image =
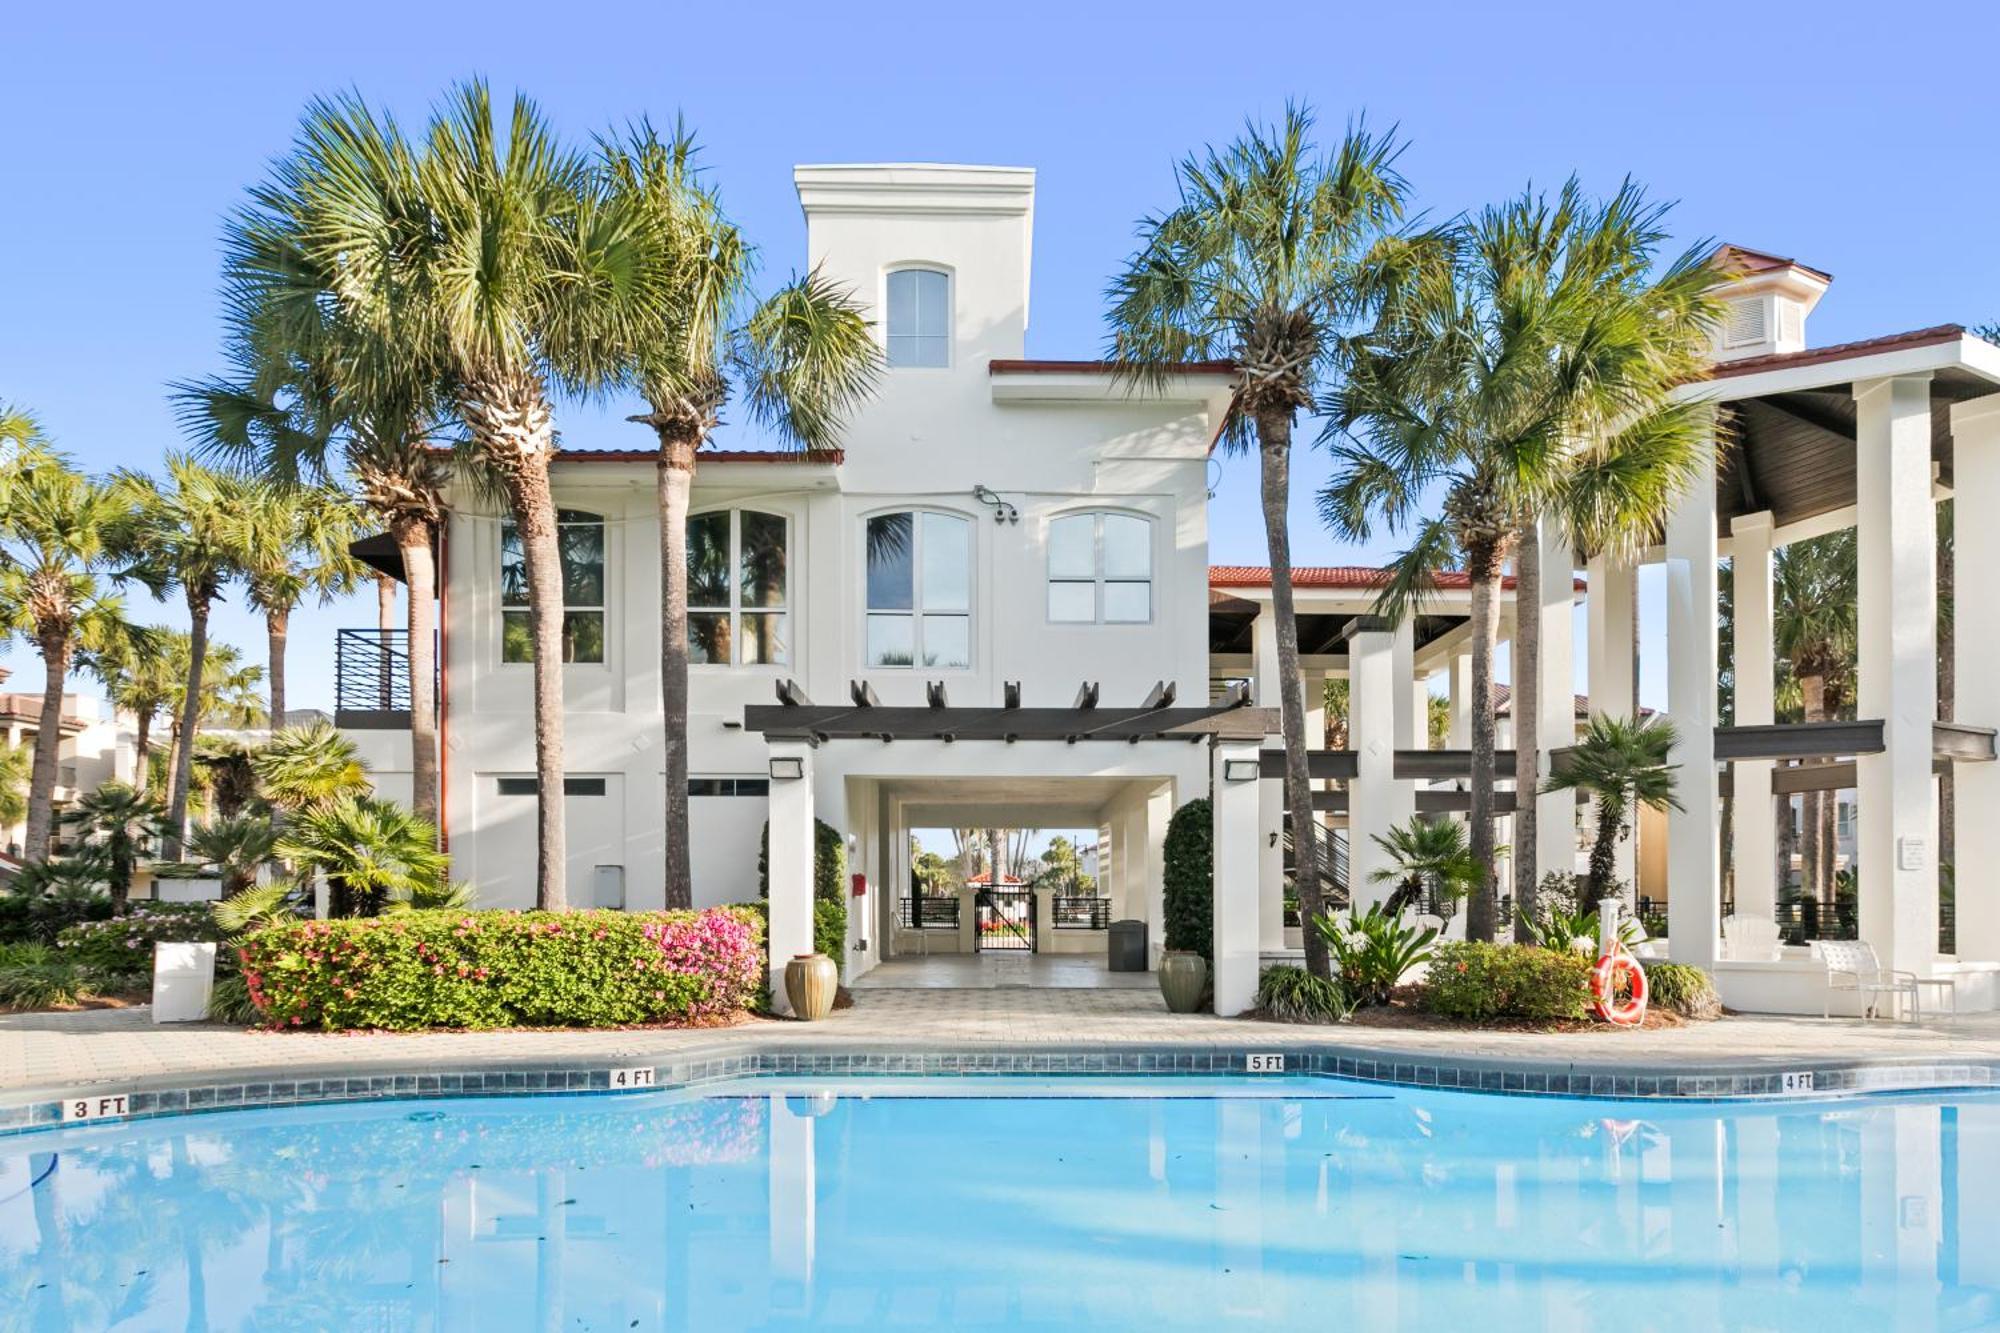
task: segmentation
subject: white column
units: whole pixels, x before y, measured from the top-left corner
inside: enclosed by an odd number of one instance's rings
[[[1279,952],[1286,946],[1283,914],[1284,880],[1284,839],[1288,824],[1285,817],[1285,784],[1282,777],[1272,777],[1258,782],[1258,839],[1255,856],[1257,870],[1259,937],[1263,949]],[[1265,749],[1282,751],[1282,736],[1266,736]]]
[[[1704,450],[1702,464],[1667,522],[1665,567],[1668,665],[1668,713],[1678,735],[1670,759],[1677,768],[1679,808],[1668,811],[1667,851],[1670,947],[1673,960],[1710,968],[1717,957],[1719,938],[1719,784],[1714,762],[1718,639],[1717,610],[1717,534],[1714,457]]]
[[[1409,689],[1395,674],[1397,633],[1379,619],[1357,618],[1349,637],[1350,739],[1357,763],[1357,775],[1348,785],[1350,901],[1357,906],[1381,900],[1389,888],[1371,877],[1388,862],[1374,839],[1414,813],[1413,786],[1394,778],[1393,762],[1400,727],[1407,727]]]
[[[1260,963],[1257,860],[1259,787],[1266,785],[1257,779],[1258,742],[1227,741],[1214,746],[1212,754],[1214,1008],[1217,1016],[1235,1016],[1254,1005]]]
[[[1145,879],[1149,926],[1150,966],[1156,965],[1159,954],[1164,951],[1164,846],[1167,828],[1175,808],[1175,793],[1170,786],[1162,786],[1146,797],[1144,809],[1135,816],[1135,825],[1140,841],[1134,851],[1132,864],[1142,868]],[[1197,793],[1189,793],[1182,799],[1193,799]]]
[[[1591,558],[1586,567],[1586,656],[1587,686],[1592,716],[1637,718],[1635,632],[1637,599],[1635,566],[1614,564],[1602,555]],[[1640,837],[1635,816],[1634,834],[1616,845],[1616,874],[1637,893],[1638,844]]]
[[[1541,523],[1538,724],[1541,776],[1548,777],[1553,750],[1575,745],[1574,586],[1574,545],[1560,523],[1545,520]],[[1542,875],[1552,870],[1574,871],[1577,859],[1575,794],[1568,791],[1537,796],[1536,863]]]
[[[1733,519],[1731,530],[1733,541],[1732,572],[1734,608],[1734,722],[1738,725],[1768,725],[1774,721],[1774,687],[1772,513],[1765,511]],[[1735,913],[1766,922],[1774,919],[1777,899],[1776,866],[1776,813],[1771,791],[1772,760],[1740,761],[1733,765],[1732,863]]]
[[[784,984],[784,965],[796,955],[813,951],[814,748],[801,742],[774,742],[769,745],[770,780],[769,805],[768,897],[770,981],[774,1010],[784,1015],[791,1012]],[[800,777],[779,777],[795,760]]]
[[[1884,752],[1860,757],[1857,766],[1857,860],[1861,938],[1874,946],[1885,966],[1929,974],[1937,957],[1936,796],[1932,773],[1936,651],[1935,507],[1931,492],[1930,376],[1926,373],[1857,383],[1854,390],[1857,408],[1857,717],[1884,722]],[[1966,513],[1969,528],[1992,519],[1975,510]],[[1975,584],[1963,600],[1978,601]]]
[[[1449,659],[1447,671],[1447,690],[1450,707],[1450,722],[1447,737],[1447,749],[1465,750],[1470,748],[1472,707],[1471,653],[1453,653]]]
[[[1282,708],[1275,613],[1270,603],[1262,601],[1252,625],[1252,676],[1255,702],[1258,706],[1274,709]]]
[[[1990,594],[1990,581],[2000,565],[2000,525],[1987,517],[2000,513],[2000,393],[1956,405],[1952,408],[1955,584],[1960,591],[1955,604],[1955,721],[1972,725],[2000,728],[2000,598]],[[1957,957],[2000,961],[2000,763],[1964,763],[1955,767],[1956,836],[1955,899]],[[1973,595],[1974,589],[1987,589],[1987,595]]]
[[[1394,744],[1397,749],[1423,748],[1424,710],[1417,705],[1414,660],[1414,620],[1406,616],[1394,629],[1391,642],[1391,687],[1394,706]],[[1384,696],[1379,693],[1376,697],[1378,705]]]
[[[815,1121],[809,1098],[773,1095],[768,1100],[770,1166],[768,1184],[771,1297],[774,1309],[801,1312],[811,1310],[816,1252],[816,1178]]]

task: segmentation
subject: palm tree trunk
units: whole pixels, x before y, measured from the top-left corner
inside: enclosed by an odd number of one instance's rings
[[[1596,830],[1589,861],[1590,904],[1593,905],[1607,895],[1611,884],[1616,875],[1616,845],[1623,814],[1616,804],[1599,797],[1596,806]],[[1521,934],[1517,927],[1517,940]]]
[[[152,708],[135,709],[135,737],[133,787],[143,794],[150,787],[151,728],[153,720]]]
[[[200,719],[210,608],[208,599],[200,588],[189,588],[187,596],[190,619],[190,644],[189,673],[186,681],[171,778],[164,860],[181,860],[192,777],[192,757]]]
[[[1289,411],[1267,411],[1256,418],[1260,449],[1260,494],[1271,570],[1272,606],[1276,632],[1282,733],[1285,755],[1284,793],[1294,842],[1294,881],[1305,928],[1302,933],[1307,967],[1316,977],[1331,978],[1330,954],[1312,923],[1324,910],[1320,889],[1318,828],[1312,804],[1305,734],[1305,709],[1289,551],[1289,457],[1293,424]]]
[[[1801,829],[1802,891],[1823,906],[1831,900],[1831,855],[1822,837],[1825,792],[1811,791],[1803,794]],[[1826,677],[1818,671],[1799,674],[1803,718],[1808,723],[1827,720]]]
[[[397,515],[390,524],[401,558],[408,595],[407,618],[411,715],[412,809],[439,831],[443,827],[439,803],[436,688],[436,593],[431,524],[420,515]]]
[[[386,574],[376,574],[375,579],[378,597],[378,629],[385,631],[395,628],[395,580]]]
[[[538,820],[537,908],[546,911],[567,911],[564,800],[563,645],[564,593],[556,511],[549,479],[547,452],[525,455],[510,483],[514,519],[521,541],[527,576],[533,662]]]
[[[280,609],[267,612],[267,655],[269,678],[269,729],[275,731],[285,726],[286,704],[285,678],[289,612]]]
[[[60,627],[52,627],[38,634],[38,646],[45,665],[45,679],[32,764],[23,856],[27,864],[40,864],[48,859],[50,839],[54,825],[54,793],[59,767],[61,709],[69,663],[70,649],[68,632]]]
[[[686,527],[695,459],[692,445],[662,432],[657,478],[661,567],[661,692],[663,713],[665,905],[669,910],[692,908],[688,790],[688,676]]]
[[[1531,943],[1538,875],[1536,794],[1539,787],[1539,684],[1541,577],[1538,526],[1531,520],[1522,525],[1516,536],[1515,636],[1513,641],[1511,709],[1514,727],[1516,809],[1514,813],[1512,867],[1515,913],[1514,937],[1518,943]]]
[[[1479,872],[1468,901],[1468,939],[1492,942],[1496,928],[1497,904],[1493,865],[1495,857],[1494,799],[1496,782],[1495,725],[1493,690],[1493,660],[1497,644],[1499,588],[1496,551],[1491,544],[1480,544],[1467,551],[1470,580],[1471,664],[1471,727],[1469,842],[1470,855]]]

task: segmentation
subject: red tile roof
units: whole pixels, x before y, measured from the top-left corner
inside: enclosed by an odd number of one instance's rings
[[[1115,374],[1132,369],[1135,363],[1103,360],[1005,359],[991,359],[989,363],[989,374],[1019,373],[1038,374],[1076,373],[1081,374]],[[1235,361],[1224,359],[1181,363],[1168,368],[1182,374],[1197,375],[1233,375],[1237,369]]]
[[[969,886],[979,886],[988,885],[991,881],[991,871],[979,871],[967,877],[965,883]],[[1000,886],[1004,888],[1009,885],[1020,886],[1025,882],[1009,874],[1003,873],[1000,879]]]
[[[1748,358],[1716,365],[1710,370],[1710,378],[1728,378],[1770,370],[1790,368],[1858,358],[1883,352],[1937,345],[1958,341],[1967,335],[1964,326],[1947,324],[1929,328],[1853,342]]]
[[[1832,281],[1832,275],[1802,264],[1791,258],[1732,244],[1724,244],[1716,251],[1714,262],[1716,267],[1737,275],[1751,275],[1795,267],[1828,282]]]
[[[1358,566],[1313,567],[1302,566],[1292,568],[1293,587],[1374,590],[1387,586],[1390,571],[1376,567]],[[1269,566],[1210,566],[1209,583],[1211,588],[1268,587],[1272,581]],[[1435,576],[1433,586],[1440,589],[1467,590],[1471,585],[1470,576],[1463,571],[1443,571]],[[1510,575],[1502,579],[1503,588],[1512,589],[1516,582]],[[1586,583],[1578,578],[1574,585],[1577,591],[1585,591]]]

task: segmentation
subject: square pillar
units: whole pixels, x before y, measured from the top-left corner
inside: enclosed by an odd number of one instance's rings
[[[1425,713],[1419,702],[1421,687],[1416,680],[1414,662],[1414,624],[1407,616],[1394,630],[1391,639],[1391,673],[1394,709],[1394,744],[1396,749],[1419,749],[1427,746],[1424,735]],[[1378,705],[1384,696],[1377,694]]]
[[[1965,763],[1955,766],[1955,924],[1957,957],[2000,961],[2000,763]],[[1957,404],[1952,408],[1955,587],[1966,590],[1985,588],[2000,564],[2000,525],[1980,518],[2000,512],[2000,393]],[[2000,625],[2000,598],[1959,593],[1955,606],[1955,721],[1976,726],[2000,727]]]
[[[1732,524],[1733,549],[1732,568],[1734,611],[1734,721],[1736,725],[1768,725],[1774,721],[1775,668],[1773,634],[1773,515],[1767,511],[1737,517]],[[1772,760],[1739,761],[1733,765],[1732,864],[1735,914],[1760,920],[1774,920],[1777,902],[1776,807],[1771,792]]]
[[[791,1013],[784,985],[784,966],[796,955],[813,951],[813,864],[815,847],[814,748],[807,743],[784,741],[769,744],[769,783],[768,932],[770,980],[774,1013]],[[788,776],[796,762],[799,777]]]
[[[1713,729],[1717,721],[1718,595],[1715,454],[1704,449],[1701,463],[1668,519],[1665,537],[1665,564],[1669,715],[1678,736],[1669,758],[1677,769],[1677,794],[1682,808],[1668,810],[1667,860],[1670,952],[1674,961],[1712,968],[1720,948],[1719,782],[1715,766]]]
[[[1635,568],[1600,555],[1592,557],[1586,565],[1586,657],[1587,689],[1592,717],[1634,718],[1638,717],[1636,633],[1637,581]],[[1618,843],[1616,850],[1616,875],[1638,895],[1638,827],[1635,815],[1633,836]]]
[[[1231,740],[1216,744],[1212,749],[1213,887],[1213,982],[1215,1014],[1226,1017],[1242,1013],[1254,1005],[1260,967],[1259,885],[1257,872],[1258,812],[1259,789],[1266,784],[1256,776],[1260,743]]]
[[[1252,624],[1252,680],[1254,702],[1261,707],[1277,709],[1282,706],[1275,612],[1269,602],[1260,602],[1258,612]]]
[[[1394,753],[1400,736],[1408,736],[1410,691],[1406,680],[1397,677],[1397,638],[1409,635],[1407,622],[1399,631],[1380,618],[1357,617],[1349,628],[1350,744],[1356,756],[1357,774],[1348,784],[1349,901],[1357,907],[1383,899],[1391,886],[1372,880],[1375,871],[1387,865],[1387,857],[1374,840],[1414,814],[1414,787],[1394,777]]]
[[[1857,718],[1883,720],[1884,750],[1857,758],[1857,855],[1860,936],[1875,947],[1884,966],[1929,975],[1938,955],[1935,786],[1932,774],[1933,731],[1936,718],[1936,603],[1935,508],[1931,487],[1930,377],[1927,373],[1860,382],[1853,386],[1857,409]],[[1969,508],[1967,528],[1988,518]]]
[[[1540,580],[1537,745],[1540,752],[1539,773],[1545,779],[1552,770],[1552,751],[1576,744],[1574,641],[1574,553],[1572,540],[1561,524],[1544,518],[1540,526]],[[1573,872],[1577,864],[1576,799],[1573,791],[1537,795],[1536,863],[1542,875],[1554,870]]]
[[[1447,663],[1447,694],[1450,707],[1450,718],[1446,742],[1447,748],[1455,750],[1468,750],[1471,744],[1472,692],[1472,658],[1469,652],[1453,653]]]

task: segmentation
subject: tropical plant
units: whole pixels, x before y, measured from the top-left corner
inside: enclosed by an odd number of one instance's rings
[[[93,853],[102,859],[103,878],[116,914],[124,913],[139,856],[168,832],[164,814],[157,800],[125,783],[115,781],[103,783],[63,813],[61,822],[76,828]]]
[[[1581,792],[1594,801],[1596,828],[1589,859],[1586,902],[1595,904],[1617,889],[1616,843],[1630,837],[1638,809],[1682,809],[1674,793],[1677,767],[1667,762],[1677,738],[1673,725],[1662,718],[1629,719],[1600,714],[1592,717],[1584,736],[1543,786],[1544,792]],[[1626,886],[1627,909],[1635,909],[1634,886]]]
[[[176,586],[183,594],[189,618],[187,671],[180,706],[175,760],[168,793],[166,859],[179,859],[193,777],[193,743],[203,716],[202,689],[211,680],[207,672],[210,613],[228,585],[240,577],[248,554],[242,517],[255,485],[240,475],[206,467],[187,454],[168,453],[165,482],[131,470],[120,474],[122,493],[136,514],[125,543],[125,576],[140,580],[157,598]]]
[[[53,859],[26,866],[7,887],[0,889],[0,942],[23,941],[54,943],[62,930],[79,922],[108,919],[112,914],[112,902],[102,890],[103,874],[101,863],[93,858]]]
[[[33,643],[43,663],[43,684],[28,791],[23,859],[33,864],[49,857],[62,731],[62,704],[69,672],[79,661],[124,642],[129,632],[122,603],[101,581],[112,557],[111,540],[129,513],[119,490],[77,472],[53,458],[24,472],[10,487],[9,505],[0,514],[0,643],[17,636]]]
[[[32,751],[26,747],[0,743],[0,827],[9,827],[20,822],[26,815],[28,807],[28,793],[33,760]]]
[[[382,915],[419,911],[470,911],[476,906],[476,889],[466,881],[440,882],[428,884],[417,883],[403,889],[392,889],[385,897],[382,909]]]
[[[1320,494],[1321,517],[1349,540],[1366,539],[1377,522],[1410,539],[1381,595],[1381,612],[1398,619],[1413,612],[1446,567],[1463,566],[1472,584],[1471,854],[1482,869],[1494,865],[1494,662],[1502,562],[1513,554],[1518,607],[1539,607],[1541,528],[1549,524],[1586,552],[1628,549],[1647,541],[1714,441],[1712,408],[1670,399],[1673,389],[1702,373],[1718,308],[1711,292],[1720,277],[1702,246],[1655,272],[1666,212],[1630,182],[1604,204],[1592,203],[1572,179],[1553,201],[1531,192],[1450,229],[1385,300],[1376,329],[1359,340],[1344,389],[1332,397],[1325,439],[1336,457],[1335,475]],[[1533,792],[1538,778],[1538,616],[1525,610],[1518,617],[1513,663],[1518,790]],[[1523,801],[1514,816],[1514,897],[1531,910],[1536,880],[1533,802]],[[1487,870],[1472,894],[1467,930],[1474,939],[1491,939],[1496,928],[1497,886]]]
[[[1853,703],[1858,647],[1858,560],[1855,530],[1850,528],[1786,545],[1775,553],[1773,563],[1773,647],[1797,684],[1803,721],[1822,722],[1846,715]],[[1803,794],[1800,848],[1805,890],[1824,906],[1831,902],[1835,865],[1833,793],[1814,791]]]
[[[1318,830],[1312,811],[1288,524],[1292,435],[1297,413],[1309,410],[1340,373],[1345,332],[1368,313],[1406,247],[1390,232],[1402,215],[1405,186],[1394,165],[1400,151],[1393,137],[1353,127],[1333,155],[1321,156],[1312,144],[1312,115],[1302,107],[1290,106],[1278,127],[1250,126],[1237,142],[1188,157],[1178,167],[1179,204],[1141,223],[1141,245],[1109,289],[1110,353],[1132,385],[1162,385],[1192,360],[1227,359],[1234,380],[1231,410],[1221,438],[1230,450],[1257,449],[1276,629],[1286,793],[1302,909],[1315,918],[1321,913]],[[1314,975],[1329,976],[1329,958],[1317,935],[1307,932],[1306,961]]]
[[[1198,953],[1207,960],[1213,956],[1213,817],[1210,801],[1198,797],[1175,810],[1168,821],[1163,850],[1164,949]]]
[[[1472,1022],[1503,1018],[1542,1022],[1586,1019],[1589,1014],[1589,980],[1592,958],[1570,950],[1472,941],[1449,941],[1438,945],[1417,999],[1424,1010],[1455,1020]]]
[[[261,868],[274,858],[277,832],[268,816],[239,815],[218,819],[192,829],[187,842],[187,850],[197,859],[215,869],[221,878],[221,895],[224,900],[234,897],[253,885]]]
[[[34,1010],[74,1006],[90,989],[90,977],[74,960],[45,944],[25,943],[0,945],[0,1010]]]
[[[184,646],[187,635],[161,627],[143,627],[138,635],[129,637],[99,657],[98,674],[114,707],[132,714],[135,720],[134,768],[137,779],[142,788],[147,784],[151,768],[153,728],[162,713],[173,713],[173,703],[185,690],[185,648],[175,651],[176,636]]]
[[[197,725],[236,729],[259,726],[266,720],[260,690],[264,668],[243,663],[240,650],[224,641],[210,640],[204,650],[200,691],[191,698]],[[193,644],[191,633],[167,630],[159,635],[154,654],[165,661],[163,674],[169,683],[165,699],[169,720],[169,745],[157,786],[162,795],[168,792],[184,748],[200,753],[208,739],[198,729],[191,735],[185,731],[184,718],[190,707],[188,684],[192,676]],[[205,776],[190,765],[189,814],[205,810],[207,801]],[[150,765],[161,756],[149,750],[147,768],[141,770],[142,785],[151,791],[156,783]],[[129,654],[121,653],[120,661],[129,660]]]
[[[1334,1023],[1346,1021],[1355,1007],[1340,981],[1315,976],[1305,969],[1286,965],[1266,967],[1260,975],[1255,1006],[1277,1021],[1297,1023]]]
[[[688,583],[687,506],[700,451],[719,422],[733,388],[739,389],[745,409],[782,443],[810,451],[832,449],[847,416],[869,392],[881,357],[872,332],[855,295],[814,272],[795,277],[761,303],[752,305],[749,288],[755,256],[696,169],[694,138],[682,130],[665,140],[643,122],[623,142],[602,144],[605,171],[622,208],[643,221],[656,276],[646,327],[632,346],[647,413],[630,418],[656,432],[662,585],[661,664],[664,719],[666,906],[679,909],[692,905],[687,798]]]
[[[1700,1021],[1711,1020],[1722,1016],[1722,1005],[1709,974],[1695,965],[1666,962],[1650,962],[1645,965],[1650,1004],[1673,1014]]]
[[[331,916],[376,916],[392,894],[411,894],[437,886],[448,861],[437,849],[436,830],[420,817],[393,802],[351,794],[300,810],[287,822],[276,846],[276,854],[296,867],[303,883],[318,873],[327,878]]]
[[[1377,903],[1361,909],[1351,909],[1345,920],[1330,912],[1311,919],[1313,931],[1324,941],[1346,994],[1359,1006],[1384,1004],[1406,973],[1428,960],[1440,931],[1430,927],[1407,926]]]
[[[260,929],[301,919],[304,903],[298,885],[275,879],[267,884],[244,887],[240,892],[210,904],[209,909],[219,929],[231,943]]]
[[[255,748],[234,736],[201,735],[196,742],[196,787],[206,796],[205,804],[219,818],[233,818],[259,802],[260,796],[251,758]]]
[[[1373,835],[1373,841],[1388,855],[1391,863],[1370,873],[1371,883],[1393,883],[1397,886],[1381,906],[1384,913],[1394,918],[1421,902],[1427,888],[1445,904],[1454,904],[1469,893],[1480,877],[1480,868],[1470,855],[1465,826],[1456,820],[1413,817],[1405,824],[1392,827],[1386,835]],[[1447,907],[1444,915],[1451,916],[1456,907]]]
[[[1547,950],[1576,952],[1594,958],[1600,946],[1600,913],[1594,908],[1579,907],[1542,907],[1538,914],[1527,922],[1530,943]],[[1618,929],[1621,942],[1629,948],[1640,941],[1640,925],[1634,917],[1621,916]]]
[[[250,764],[265,797],[280,811],[292,812],[321,807],[344,797],[364,795],[373,790],[353,740],[322,718],[302,725],[281,728],[251,754]]]
[[[267,631],[268,716],[273,729],[286,725],[285,666],[290,614],[310,596],[323,605],[352,591],[361,577],[361,565],[349,554],[348,545],[362,534],[357,508],[343,493],[326,486],[300,486],[266,481],[252,488],[241,517],[244,526],[243,567],[247,605],[264,615]]]

